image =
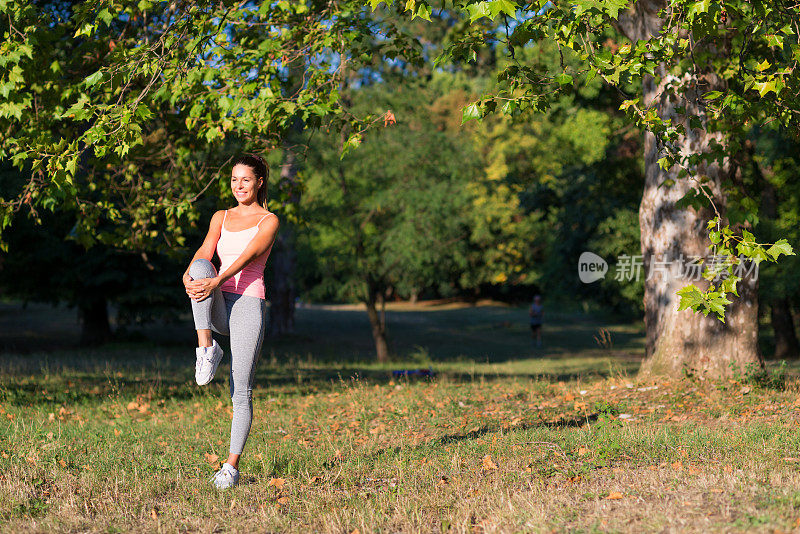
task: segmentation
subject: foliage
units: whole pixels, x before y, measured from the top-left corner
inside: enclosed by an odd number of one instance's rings
[[[199,220],[195,200],[217,180],[217,170],[224,168],[225,140],[260,152],[277,145],[284,132],[298,121],[312,129],[326,121],[347,122],[338,103],[337,76],[343,66],[372,56],[395,58],[402,55],[415,62],[418,46],[390,28],[381,28],[377,16],[365,17],[364,8],[356,4],[307,1],[263,3],[259,6],[230,1],[213,3],[104,0],[93,2],[25,2],[7,0],[0,3],[4,39],[0,49],[0,155],[31,176],[20,189],[0,199],[0,230],[10,225],[14,212],[26,205],[36,215],[39,209],[75,212],[77,220],[76,236],[87,245],[97,241],[143,251],[183,244],[184,229]],[[296,92],[288,92],[290,66],[302,61],[304,82]],[[381,40],[368,39],[375,32],[381,32]]]
[[[319,293],[341,299],[364,299],[367,281],[378,284],[382,292],[389,290],[405,298],[434,282],[441,293],[453,292],[452,283],[465,264],[465,243],[469,234],[463,216],[468,210],[468,185],[475,177],[476,167],[467,146],[444,132],[439,132],[417,105],[420,93],[425,94],[425,88],[413,85],[405,86],[364,88],[353,94],[353,107],[373,113],[390,108],[397,122],[368,132],[359,148],[340,159],[335,136],[322,137],[312,146],[304,175],[306,185],[300,212],[308,224],[301,241],[314,253],[303,256],[313,261],[313,270],[321,279],[315,284]]]
[[[707,188],[706,166],[722,162],[729,152],[736,152],[749,124],[782,124],[796,133],[800,117],[799,69],[800,55],[798,6],[787,2],[766,3],[738,0],[714,3],[703,0],[675,0],[654,5],[657,12],[644,13],[648,7],[629,7],[628,2],[620,0],[602,3],[586,0],[568,3],[545,1],[522,3],[511,0],[468,0],[458,4],[466,21],[460,34],[455,35],[439,60],[475,60],[477,50],[489,42],[504,42],[511,60],[497,76],[498,90],[463,108],[463,121],[482,118],[496,111],[513,116],[547,110],[559,95],[572,90],[577,76],[598,77],[623,91],[629,83],[648,75],[657,81],[668,80],[665,88],[683,102],[686,97],[703,110],[703,115],[688,117],[688,127],[723,134],[723,142],[714,141],[709,150],[682,152],[680,140],[689,133],[685,124],[657,114],[655,102],[644,102],[642,96],[629,95],[620,107],[638,127],[655,135],[661,155],[658,164],[663,170],[679,167],[678,177],[695,181],[690,197],[707,200],[716,208]],[[710,286],[705,293],[689,285],[680,292],[682,307],[715,312],[722,321],[728,293],[735,293],[735,276],[729,276],[726,282]],[[777,260],[779,254],[793,254],[787,243],[764,244],[742,234],[735,249],[714,242],[716,252],[729,255],[728,263],[736,262],[736,253],[755,259]],[[549,39],[557,45],[562,62],[557,70],[537,62],[516,60],[516,52],[532,43]],[[618,34],[616,41],[607,39],[606,30],[633,24],[655,19],[659,24],[634,42]],[[413,17],[430,18],[431,8],[427,0],[410,0],[404,8]],[[711,236],[732,234],[729,225],[717,215]],[[739,211],[753,215],[751,205]],[[676,112],[686,114],[686,107]]]

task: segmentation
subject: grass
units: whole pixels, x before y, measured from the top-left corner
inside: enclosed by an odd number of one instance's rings
[[[493,532],[790,531],[800,528],[800,392],[793,367],[785,384],[739,379],[722,382],[663,381],[640,382],[634,378],[641,332],[638,325],[606,324],[596,317],[565,316],[558,329],[546,330],[547,349],[533,354],[523,327],[512,321],[521,310],[501,308],[394,312],[390,318],[400,358],[381,366],[362,357],[363,334],[349,323],[360,320],[348,310],[298,309],[298,331],[316,331],[318,338],[295,337],[267,347],[256,378],[253,428],[241,463],[242,485],[225,493],[214,491],[207,480],[226,453],[231,413],[223,365],[212,385],[201,388],[193,384],[192,363],[179,337],[163,329],[154,343],[129,341],[87,351],[76,349],[6,353],[0,365],[0,530],[7,532],[309,532]],[[438,373],[434,379],[413,380],[392,378],[391,369],[430,366]],[[590,344],[597,328],[610,328],[613,337],[631,336],[608,350]],[[24,313],[0,315],[0,322],[24,321]]]

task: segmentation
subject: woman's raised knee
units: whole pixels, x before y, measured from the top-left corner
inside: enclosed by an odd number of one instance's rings
[[[213,264],[209,260],[200,258],[194,261],[189,268],[189,275],[194,279],[212,278],[216,276],[216,270]]]

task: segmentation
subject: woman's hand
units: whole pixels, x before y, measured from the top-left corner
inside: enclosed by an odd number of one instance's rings
[[[195,301],[199,302],[209,297],[214,290],[220,285],[220,281],[218,277],[213,278],[207,278],[195,280],[190,280],[185,283],[187,294]]]

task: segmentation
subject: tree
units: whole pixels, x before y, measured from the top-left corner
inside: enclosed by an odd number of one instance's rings
[[[532,111],[544,111],[559,94],[573,91],[576,75],[598,76],[623,92],[631,80],[641,79],[641,94],[628,94],[621,107],[645,132],[645,190],[639,212],[645,270],[659,262],[668,262],[670,276],[653,277],[645,286],[645,317],[647,328],[647,357],[643,371],[678,375],[686,371],[722,377],[736,367],[762,363],[756,342],[756,281],[752,275],[733,270],[742,265],[736,254],[756,260],[775,260],[782,254],[794,254],[785,239],[764,247],[747,228],[753,220],[735,215],[753,213],[753,204],[746,191],[737,190],[732,155],[738,153],[744,132],[754,123],[778,122],[796,131],[800,116],[797,63],[800,59],[798,7],[787,2],[765,4],[744,2],[643,1],[632,4],[617,0],[601,3],[591,1],[518,3],[512,0],[468,1],[462,4],[467,21],[453,37],[443,56],[460,60],[474,59],[485,42],[504,42],[512,61],[497,76],[497,91],[464,108],[464,120],[481,118],[497,110],[509,115],[523,117]],[[553,40],[564,58],[578,58],[578,69],[566,59],[555,72],[537,60],[526,62],[515,61],[515,51],[543,39]],[[719,260],[704,271],[705,278],[696,286],[681,279],[679,259],[705,255],[709,245]],[[412,0],[404,7],[413,17],[431,18],[429,2]],[[704,315],[681,312],[686,308],[702,311]],[[738,295],[734,303],[727,298],[730,293]],[[615,38],[608,39],[608,31],[616,32]],[[707,316],[715,313],[720,321]]]
[[[227,191],[227,181],[218,174],[241,149],[260,153],[282,146],[289,131],[326,124],[337,129],[350,120],[341,113],[336,87],[340,68],[351,63],[357,69],[366,53],[414,59],[419,43],[384,28],[357,3],[306,1],[253,4],[228,0],[211,4],[182,0],[167,2],[131,0],[9,2],[0,2],[0,30],[4,35],[0,57],[0,160],[12,162],[27,179],[0,191],[0,246],[7,250],[9,226],[23,214],[40,224],[57,219],[70,221],[70,238],[93,253],[133,251],[153,255],[180,250],[207,217],[199,200],[209,191]],[[280,182],[271,191],[270,208],[291,219],[293,189]],[[302,62],[300,82],[289,70]],[[381,40],[364,39],[375,31]]]
[[[390,354],[385,308],[386,299],[396,295],[407,298],[420,288],[433,285],[441,292],[454,291],[453,281],[465,266],[465,249],[469,233],[464,215],[469,201],[466,185],[476,178],[478,166],[472,157],[469,143],[463,143],[436,128],[430,121],[427,108],[419,109],[417,102],[433,96],[420,82],[413,80],[402,86],[379,85],[351,92],[352,105],[356,112],[370,110],[374,116],[379,110],[392,109],[392,115],[384,114],[385,126],[365,133],[360,146],[340,159],[340,144],[346,142],[344,135],[333,134],[317,140],[306,164],[305,189],[301,203],[302,219],[307,226],[300,236],[305,262],[315,280],[310,292],[318,298],[358,299],[367,306],[378,361],[387,361]]]
[[[9,160],[31,177],[20,189],[0,199],[0,231],[8,226],[18,209],[73,211],[76,215],[76,230],[87,245],[97,241],[143,250],[168,242],[183,244],[183,229],[197,221],[196,199],[214,183],[221,161],[205,157],[227,140],[260,152],[279,146],[287,131],[298,119],[304,127],[316,128],[326,121],[334,127],[348,123],[338,103],[337,79],[342,66],[352,63],[356,69],[367,52],[394,58],[404,55],[413,60],[419,44],[375,23],[359,4],[308,1],[250,4],[228,0],[207,5],[188,1],[158,2],[123,0],[71,3],[33,3],[10,0],[0,5],[4,40],[0,48],[0,159]],[[287,66],[299,57],[306,58],[304,81],[294,92],[286,90]],[[147,161],[154,172],[143,177],[141,168],[127,165],[132,161]],[[380,42],[363,39],[375,31],[382,35]],[[94,230],[102,219],[108,230],[98,234]],[[70,135],[58,135],[66,129],[74,132]],[[87,169],[96,173],[87,181]]]

